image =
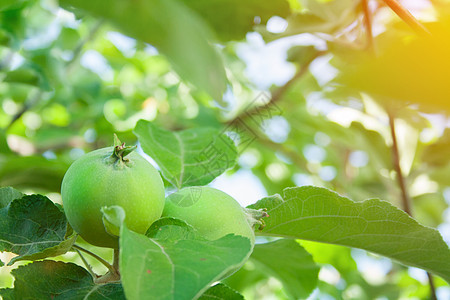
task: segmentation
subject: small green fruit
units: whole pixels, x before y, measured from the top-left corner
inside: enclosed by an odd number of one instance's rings
[[[216,240],[228,234],[234,234],[247,237],[250,241],[253,248],[255,240],[255,235],[252,227],[244,210],[236,200],[227,194],[219,190],[209,187],[188,187],[170,195],[166,200],[163,216],[168,217],[174,217],[183,220],[195,228],[200,235],[210,240]]]
[[[133,151],[136,147],[124,147],[124,145],[117,145],[118,138],[115,147],[102,148],[86,154],[74,162],[67,171],[63,179],[61,192],[64,210],[70,224],[76,232],[88,242],[96,246],[118,248],[118,238],[106,232],[102,219],[101,207],[117,205],[122,207],[126,213],[125,222],[128,228],[139,233],[145,233],[152,223],[161,216],[164,205],[164,185],[158,172],[151,164],[138,154]]]

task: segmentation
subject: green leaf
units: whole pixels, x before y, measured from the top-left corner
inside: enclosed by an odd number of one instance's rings
[[[33,260],[42,259],[48,257],[61,255],[67,252],[75,241],[76,236],[66,239],[67,220],[63,212],[47,198],[41,195],[30,195],[15,200],[11,202],[6,206],[0,209],[0,250],[19,254],[8,263],[10,265],[19,260]]]
[[[23,196],[23,194],[17,190],[11,187],[4,187],[0,188],[0,209],[4,208],[6,206],[11,202],[16,199],[22,198]]]
[[[213,180],[226,170],[234,166],[236,162],[237,151],[233,141],[217,129],[209,128],[197,128],[174,132],[168,131],[158,127],[150,122],[139,120],[134,131],[140,142],[144,152],[153,158],[161,169],[163,176],[171,183],[178,188],[190,186],[198,186],[205,185]]]
[[[0,153],[3,154],[8,154],[12,153],[8,145],[6,137],[6,134],[4,130],[0,129]]]
[[[43,190],[48,191],[59,192],[61,187],[61,183],[64,175],[69,165],[65,161],[57,160],[49,160],[40,156],[28,156],[24,157],[13,155],[0,155],[0,185],[5,186],[13,186],[18,188]]]
[[[88,299],[125,299],[121,285],[117,283],[99,284],[95,284],[92,277],[87,270],[73,263],[68,263],[52,261],[38,261],[15,269],[11,273],[15,278],[14,285],[14,289],[0,289],[0,294],[4,300],[23,299],[65,299],[69,300]]]
[[[304,239],[358,248],[388,257],[406,265],[421,268],[438,275],[450,283],[450,250],[437,230],[421,225],[404,212],[388,202],[377,199],[371,199],[361,202],[356,202],[324,188],[305,186],[285,189],[283,199],[279,196],[265,198],[257,202],[252,208],[267,208],[270,217],[265,218],[266,226],[259,235]]]
[[[40,77],[38,73],[33,69],[29,68],[22,68],[20,69],[19,69],[7,72],[5,78],[3,78],[4,83],[5,82],[12,83],[18,83],[31,85],[35,86],[39,86],[40,81]]]
[[[312,291],[316,288],[317,284],[319,269],[308,252],[295,241],[286,239],[281,239],[276,241],[263,244],[256,244],[250,259],[255,262],[264,270],[281,281],[287,293],[294,299],[306,299]]]
[[[448,152],[450,148],[450,129],[446,128],[441,138],[434,143],[426,147],[422,155],[422,160],[430,165],[434,167],[440,167],[445,166],[449,161],[450,163]]]
[[[168,240],[175,241],[182,239],[200,239],[199,235],[195,229],[184,221],[180,219],[169,217],[164,217],[154,222],[147,231],[145,235],[151,238],[168,241]]]
[[[228,235],[216,241],[181,239],[177,241],[153,239],[128,230],[124,224],[121,229],[120,244],[120,266],[122,281],[127,299],[175,299],[179,300],[188,299],[193,299],[199,296],[214,282],[221,279],[225,275],[241,266],[248,257],[251,249],[250,243],[248,239],[240,236]]]
[[[212,37],[212,33],[207,24],[194,12],[179,1],[169,0],[137,0],[133,1],[107,0],[100,1],[76,0],[60,0],[61,4],[77,7],[104,18],[112,22],[130,36],[151,44],[168,57],[177,73],[183,78],[191,82],[199,88],[207,92],[217,100],[221,100],[226,88],[226,76],[221,58],[209,42]]]
[[[0,11],[8,10],[10,9],[14,9],[18,6],[24,2],[29,1],[27,0],[1,0],[0,3]]]
[[[288,25],[285,31],[281,33],[273,34],[265,29],[261,29],[262,34],[269,40],[305,33],[316,33],[318,32],[331,34],[346,27],[352,23],[353,23],[359,12],[360,0],[333,0],[329,1],[313,0],[298,0],[301,4],[301,9],[287,17]]]
[[[245,38],[246,33],[253,30],[255,23],[254,21],[256,17],[260,17],[260,24],[265,24],[273,16],[287,17],[290,12],[289,5],[286,0],[275,0],[269,1],[247,0],[244,1],[240,0],[182,0],[185,4],[197,12],[213,27],[222,41],[235,40],[239,40]]]
[[[202,300],[214,299],[215,300],[244,300],[244,297],[241,295],[236,291],[226,285],[222,283],[218,283],[207,290],[199,299]]]

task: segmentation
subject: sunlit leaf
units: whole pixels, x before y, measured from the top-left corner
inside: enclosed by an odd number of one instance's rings
[[[226,87],[226,77],[222,61],[210,42],[212,35],[206,23],[195,13],[179,1],[169,0],[152,0],[122,1],[118,0],[110,1],[87,1],[62,0],[59,2],[65,6],[72,6],[83,9],[91,13],[109,20],[130,36],[151,44],[168,57],[174,68],[181,77],[191,82],[201,89],[206,91],[217,100],[221,100]]]
[[[421,225],[401,210],[395,207],[388,202],[376,199],[372,199],[361,202],[354,202],[324,188],[305,186],[285,189],[283,196],[275,196],[264,198],[251,207],[256,208],[267,208],[270,217],[265,218],[266,226],[260,235],[303,239],[359,248],[388,257],[406,265],[421,268],[443,277],[446,281],[450,282],[450,250],[437,230]]]
[[[250,243],[248,239],[240,236],[229,235],[215,241],[184,239],[169,242],[150,238],[133,232],[122,226],[120,241],[120,265],[122,282],[128,299],[146,299],[150,298],[167,299],[192,299],[202,294],[210,285],[241,265],[249,255]]]
[[[450,42],[448,38],[450,31],[450,17],[444,17],[441,22],[429,27],[432,35],[424,36],[386,33],[376,40],[379,49],[376,56],[368,53],[351,53],[347,51],[343,53],[345,63],[339,66],[341,73],[337,81],[358,91],[369,93],[377,100],[389,106],[392,99],[405,103],[419,103],[424,108],[436,111],[450,110],[448,98],[450,91],[447,80],[450,76],[450,60],[448,53]]]
[[[152,123],[141,120],[138,123],[134,131],[138,138],[145,153],[154,159],[160,168],[164,177],[175,186],[179,188],[189,186],[205,185],[220,175],[226,170],[234,166],[237,156],[237,150],[232,140],[223,133],[216,129],[210,128],[197,128],[180,131],[171,132],[158,127]]]
[[[359,7],[360,1],[356,0],[333,0],[329,1],[311,0],[297,0],[300,2],[300,6],[296,12],[287,17],[288,27],[281,33],[272,33],[262,28],[261,31],[268,40],[305,33],[325,33],[332,34],[350,25],[355,19],[359,11]]]

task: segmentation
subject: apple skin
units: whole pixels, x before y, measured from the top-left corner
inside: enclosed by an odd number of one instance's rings
[[[163,217],[174,217],[183,220],[197,230],[200,235],[210,240],[216,240],[228,234],[234,234],[249,238],[253,249],[255,238],[254,230],[248,222],[247,217],[243,209],[237,201],[227,194],[219,190],[209,187],[202,187],[191,187],[185,188],[168,196],[166,202],[163,213]]]
[[[129,229],[139,233],[145,233],[152,223],[160,217],[163,211],[165,194],[163,182],[158,172],[150,163],[137,153],[132,152],[119,164],[112,162],[112,155],[115,147],[107,147],[90,152],[77,159],[69,168],[63,179],[61,191],[64,210],[69,223],[75,231],[90,244],[102,247],[118,248],[118,238],[107,233],[103,224],[101,207],[117,205],[122,207],[126,214],[125,223]]]

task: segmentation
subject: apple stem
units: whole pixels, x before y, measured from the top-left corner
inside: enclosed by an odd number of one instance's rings
[[[131,162],[130,161],[126,156],[130,154],[132,152],[137,149],[137,146],[125,146],[125,143],[122,143],[116,134],[114,132],[114,150],[110,158],[111,163],[118,167],[122,167],[127,164]]]

